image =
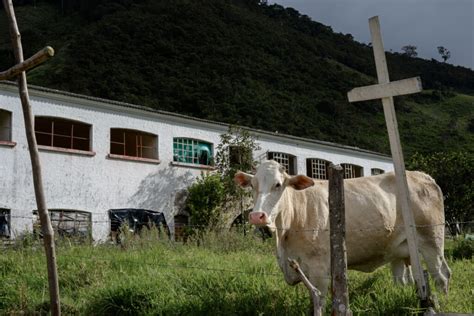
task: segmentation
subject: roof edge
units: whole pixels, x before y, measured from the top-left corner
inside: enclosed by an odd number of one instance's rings
[[[173,112],[164,111],[120,101],[113,100],[90,96],[49,88],[28,84],[28,88],[36,92],[41,92],[49,94],[58,95],[70,98],[74,98],[102,103],[142,111],[154,113],[167,117],[169,117],[186,121],[198,122],[221,127],[237,126],[255,134],[270,136],[276,138],[286,139],[311,144],[315,144],[331,148],[337,148],[346,151],[353,151],[365,154],[369,156],[374,156],[378,158],[391,159],[391,156],[377,152],[356,147],[330,142],[285,134],[277,133],[250,127],[225,123],[194,117]],[[6,81],[0,81],[0,86],[5,86],[10,88],[19,86],[16,82]]]

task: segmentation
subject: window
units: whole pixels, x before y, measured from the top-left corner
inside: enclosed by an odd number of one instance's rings
[[[11,112],[4,110],[0,110],[0,141],[11,142],[12,138],[11,137],[12,126],[11,125]]]
[[[83,239],[91,238],[92,228],[91,213],[83,211],[73,210],[54,209],[50,209],[49,213],[52,226],[56,235],[62,237],[73,237]],[[41,231],[41,227],[38,212],[36,209],[33,213],[37,218],[34,224],[34,233],[42,237]]]
[[[292,155],[286,153],[276,152],[268,152],[267,156],[269,160],[273,160],[279,163],[284,167],[286,172],[291,175],[295,175],[296,173],[296,157]]]
[[[328,169],[330,162],[322,159],[314,158],[309,158],[306,160],[307,168],[307,176],[316,179],[328,179]]]
[[[341,164],[344,170],[344,178],[347,179],[361,177],[363,177],[363,168],[359,166],[352,164]]]
[[[248,167],[252,166],[253,159],[252,154],[252,152],[250,148],[248,148],[240,146],[230,146],[229,149],[229,162],[231,166],[241,166]]]
[[[376,168],[372,168],[371,171],[371,175],[377,175],[385,173],[386,172],[382,169]]]
[[[91,151],[91,125],[75,121],[60,118],[44,117],[35,117],[35,133],[38,146],[39,145],[85,151]]]
[[[113,128],[111,130],[110,153],[116,155],[152,159],[158,159],[158,151],[157,149],[158,139],[157,135],[134,130]]]
[[[173,162],[179,162],[195,164],[204,165],[211,165],[213,162],[213,145],[210,143],[198,140],[186,138],[173,138]]]
[[[10,214],[10,210],[6,209],[0,208],[0,238],[10,238],[11,229],[10,222],[11,217]]]

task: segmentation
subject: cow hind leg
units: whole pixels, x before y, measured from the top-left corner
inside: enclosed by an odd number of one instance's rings
[[[443,255],[442,260],[442,264],[441,268],[443,275],[447,278],[448,284],[446,292],[446,294],[449,289],[449,281],[451,277],[451,270],[447,264],[446,260]]]
[[[445,259],[443,254],[442,247],[438,247],[430,243],[424,243],[420,248],[421,252],[426,263],[428,268],[429,273],[434,280],[437,288],[446,294],[448,293],[448,285],[451,274],[451,271],[448,266]]]

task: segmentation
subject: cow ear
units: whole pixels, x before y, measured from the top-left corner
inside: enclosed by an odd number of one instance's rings
[[[313,179],[303,175],[297,175],[290,178],[288,184],[297,190],[301,190],[305,189],[314,185],[314,183]]]
[[[251,183],[251,181],[253,177],[252,175],[239,171],[235,174],[234,179],[235,183],[242,187],[248,187]]]

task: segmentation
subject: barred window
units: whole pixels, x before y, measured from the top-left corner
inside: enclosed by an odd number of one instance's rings
[[[204,165],[212,165],[213,159],[213,147],[212,143],[210,143],[194,139],[186,138],[173,138],[173,161],[193,164]]]
[[[91,125],[80,122],[70,120],[61,118],[45,117],[35,117],[35,133],[38,146],[39,145],[69,149],[81,150],[86,151],[91,151],[91,139],[90,135],[91,131]]]
[[[290,175],[295,175],[296,173],[296,157],[292,155],[286,153],[278,152],[268,152],[267,157],[269,160],[273,160],[277,162],[284,167],[286,172]]]
[[[153,134],[134,130],[127,129],[111,128],[110,145],[110,153],[114,155],[118,155],[132,157],[152,159],[158,159],[158,152],[157,148],[158,142],[158,136]]]
[[[50,209],[49,212],[51,223],[54,231],[57,236],[70,238],[73,237],[83,239],[91,238],[92,228],[91,213],[85,211],[57,209]],[[34,223],[34,233],[42,237],[41,231],[41,227],[39,219],[38,211],[34,209],[33,213],[36,217],[36,221]]]
[[[306,160],[307,166],[307,176],[316,179],[328,179],[328,169],[330,162],[322,159],[314,158],[309,158]]]
[[[361,177],[363,177],[363,168],[360,166],[359,166],[352,164],[341,164],[344,170],[344,178],[347,179]]]
[[[371,175],[379,175],[384,173],[386,172],[382,169],[376,168],[372,168],[371,171]]]
[[[12,116],[11,112],[4,110],[0,109],[0,141],[4,141],[9,142],[12,140],[11,134],[12,130],[11,118]]]

